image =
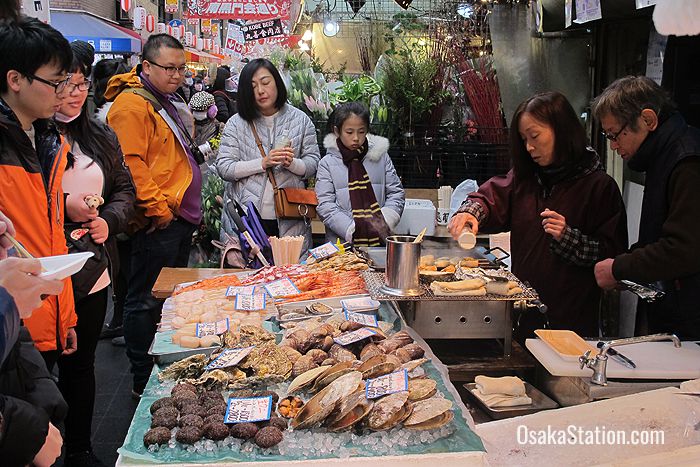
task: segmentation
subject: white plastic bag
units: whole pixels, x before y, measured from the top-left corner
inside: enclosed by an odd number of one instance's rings
[[[450,212],[449,219],[451,219],[455,212],[462,204],[466,199],[469,194],[478,190],[478,185],[476,181],[471,179],[467,179],[460,183],[453,192],[450,204]]]

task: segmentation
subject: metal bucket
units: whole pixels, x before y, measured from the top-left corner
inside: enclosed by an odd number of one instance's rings
[[[415,236],[390,236],[386,238],[387,249],[386,254],[386,284],[381,288],[381,292],[391,295],[400,296],[416,296],[424,294],[424,290],[419,281],[419,266],[421,250],[421,243],[413,243]]]

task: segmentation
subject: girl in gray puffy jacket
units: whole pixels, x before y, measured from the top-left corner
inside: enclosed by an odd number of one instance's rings
[[[319,162],[315,187],[318,200],[317,213],[325,225],[327,240],[334,242],[339,238],[345,242],[351,242],[356,246],[380,246],[399,222],[405,203],[404,189],[388,154],[389,143],[386,138],[369,134],[369,112],[362,103],[353,102],[341,105],[333,113],[333,133],[326,136],[323,142],[328,154]]]

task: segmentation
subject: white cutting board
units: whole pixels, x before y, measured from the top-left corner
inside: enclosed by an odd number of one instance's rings
[[[664,379],[683,380],[700,378],[700,345],[690,342],[682,342],[682,348],[675,348],[672,342],[648,342],[623,346],[616,348],[636,364],[637,368],[633,369],[626,367],[609,356],[606,374],[608,378],[633,379]],[[593,370],[588,368],[581,369],[578,362],[567,361],[540,339],[526,339],[526,346],[544,367],[554,376],[572,376],[589,377],[593,374]],[[594,348],[598,341],[589,341]]]

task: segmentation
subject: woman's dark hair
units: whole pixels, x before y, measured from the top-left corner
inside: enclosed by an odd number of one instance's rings
[[[588,142],[585,131],[573,108],[564,95],[558,92],[546,92],[532,96],[521,103],[516,110],[511,121],[510,132],[510,151],[515,175],[520,178],[532,177],[539,167],[534,161],[528,152],[519,131],[519,124],[523,114],[528,112],[535,120],[552,128],[554,136],[554,164],[574,165],[586,158]]]
[[[365,105],[359,102],[348,102],[337,107],[330,116],[329,121],[331,127],[330,130],[334,132],[336,128],[340,131],[344,122],[353,115],[358,116],[363,122],[369,131],[370,123],[370,114]]]
[[[212,86],[212,91],[225,91],[225,82],[230,76],[230,72],[222,67],[218,67],[215,80]]]
[[[117,59],[103,59],[96,63],[93,68],[92,76],[93,82],[92,81],[94,95],[93,98],[95,105],[98,108],[102,107],[106,102],[104,96],[108,83],[112,76],[125,73],[129,71],[127,65],[123,60]]]
[[[88,114],[87,99],[86,99],[79,115],[76,119],[66,124],[58,123],[59,127],[66,135],[71,142],[77,142],[82,152],[90,158],[99,162],[105,172],[112,169],[112,157],[116,149],[114,145],[114,139],[109,133],[106,126]],[[74,54],[74,59],[69,72],[74,73],[81,72],[87,78],[94,59],[94,49],[91,50],[84,46],[89,44],[76,41],[71,44]],[[73,155],[69,152],[67,167],[72,167],[75,161]]]
[[[275,109],[281,109],[287,101],[287,90],[281,76],[275,66],[268,60],[263,58],[259,58],[251,61],[245,65],[240,74],[237,100],[238,104],[238,112],[242,119],[249,122],[259,117],[260,113],[256,104],[252,81],[254,74],[261,68],[267,69],[273,77],[277,88],[277,99],[275,102]]]

